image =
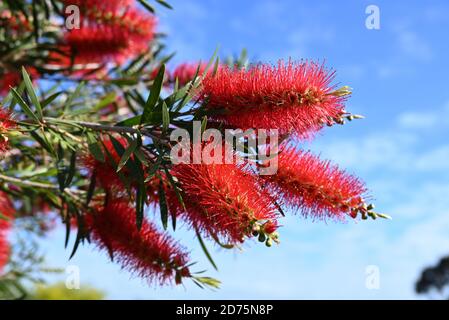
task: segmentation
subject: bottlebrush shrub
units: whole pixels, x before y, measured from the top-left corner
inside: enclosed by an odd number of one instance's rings
[[[67,256],[73,256],[81,244],[91,244],[107,253],[126,270],[157,285],[186,283],[189,279],[200,286],[218,287],[219,281],[199,274],[182,240],[172,240],[179,225],[183,225],[198,239],[198,248],[216,269],[210,249],[214,245],[228,249],[246,247],[259,241],[269,247],[280,242],[284,215],[298,212],[303,216],[319,219],[347,220],[386,217],[373,211],[365,185],[361,180],[299,147],[300,139],[311,139],[320,129],[361,117],[347,112],[345,104],[350,93],[349,87],[337,88],[333,83],[335,72],[318,63],[310,61],[280,61],[274,66],[266,63],[248,64],[245,53],[222,64],[215,55],[207,62],[173,64],[161,37],[156,32],[156,19],[151,1],[118,0],[110,1],[85,0],[34,1],[3,1],[0,7],[2,27],[0,34],[0,201],[0,266],[4,265],[12,252],[11,261],[28,257],[13,243],[8,243],[6,232],[51,232],[52,228],[39,228],[46,216],[60,215],[59,225],[66,229],[65,245],[73,248]],[[214,141],[227,141],[222,147],[229,148],[237,162],[177,162],[170,156],[179,141],[171,137],[184,129],[187,142],[208,145],[205,140],[196,141],[196,133],[215,132]],[[258,129],[280,130],[280,153],[271,155],[277,162],[277,172],[271,176],[261,174],[269,163],[259,152],[273,151],[268,141],[250,144],[262,135]],[[12,283],[19,285],[27,271],[19,264],[10,263],[8,276],[0,277],[0,297]],[[81,14],[80,29],[67,29],[65,7],[78,4]],[[16,22],[24,19],[30,23],[19,33]],[[233,129],[230,143],[226,139],[227,129]],[[14,230],[10,230],[12,216],[15,220]],[[166,2],[158,0],[158,4],[169,7]]]

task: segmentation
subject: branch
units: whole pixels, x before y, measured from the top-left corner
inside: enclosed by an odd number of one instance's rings
[[[60,190],[57,186],[49,184],[36,182],[31,181],[27,180],[22,180],[17,178],[11,177],[1,174],[0,175],[0,180],[13,183],[19,185],[30,187],[43,188],[43,189],[56,190]]]

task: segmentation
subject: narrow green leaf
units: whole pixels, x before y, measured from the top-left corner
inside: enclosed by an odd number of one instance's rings
[[[163,64],[159,70],[159,71],[155,79],[151,88],[150,94],[146,103],[144,109],[140,123],[141,124],[143,124],[147,122],[151,119],[151,114],[159,98],[161,92],[165,74],[165,65]]]
[[[93,134],[88,134],[87,136],[88,144],[88,148],[90,152],[94,157],[97,160],[101,162],[105,162],[105,157],[101,147],[100,148],[99,142],[98,142]]]
[[[33,119],[37,121],[38,122],[40,122],[39,118],[35,115],[31,109],[27,104],[16,90],[17,89],[12,88],[12,93],[14,97],[21,107],[24,112],[28,117]]]
[[[212,76],[215,76],[218,70],[220,63],[220,59],[221,58],[217,57],[215,62],[214,69],[212,74],[214,75]]]
[[[155,12],[155,10],[147,1],[143,0],[138,0],[141,5],[143,6],[149,11],[154,14]]]
[[[34,89],[30,78],[25,68],[23,66],[22,69],[22,74],[26,87],[29,96],[32,102],[36,109],[37,116],[40,122],[43,118],[42,107]]]
[[[68,174],[65,183],[65,187],[68,187],[71,183],[75,174],[76,170],[76,152],[72,152],[70,160],[70,166],[69,164]]]
[[[207,127],[207,116],[204,116],[201,123],[201,134],[203,134]]]
[[[81,215],[77,212],[77,216],[78,230],[77,235],[73,249],[71,255],[70,254],[69,260],[71,260],[77,251],[78,248],[80,243],[83,239],[84,227],[84,220]]]
[[[163,126],[163,130],[165,133],[168,129],[170,124],[170,116],[168,108],[165,102],[165,100],[162,105],[162,116]]]
[[[200,243],[200,245],[203,251],[207,258],[214,268],[214,269],[218,271],[218,269],[212,257],[208,251],[206,246],[200,234],[198,229],[195,226],[195,231],[198,239]]]
[[[88,206],[94,194],[95,189],[96,185],[96,172],[95,169],[91,177],[87,193],[86,198],[86,206]]]
[[[168,222],[168,209],[163,182],[164,181],[160,180],[159,187],[158,196],[159,194],[159,205],[160,207],[161,219],[164,230],[167,230]]]
[[[123,154],[118,164],[116,172],[118,172],[124,167],[131,156],[134,152],[137,146],[137,140],[132,140],[131,142]]]
[[[173,7],[169,4],[163,0],[156,0],[156,2],[157,2],[165,7],[169,9],[173,9]]]
[[[134,116],[130,118],[129,118],[117,123],[116,126],[124,126],[131,127],[135,125],[139,125],[141,121],[142,116],[140,115],[136,115],[138,116]]]
[[[209,277],[194,277],[195,280],[203,284],[214,288],[219,289],[221,283],[219,280]]]
[[[65,239],[64,248],[67,248],[70,238],[71,228],[71,223],[69,215],[66,219],[65,223],[66,229]]]
[[[51,95],[41,102],[42,109],[43,108],[44,108],[53,102],[57,97],[63,93],[62,90],[61,92],[57,92]]]
[[[144,212],[146,193],[146,189],[145,184],[141,185],[137,188],[136,201],[136,225],[138,230],[140,230],[142,226],[144,217]]]

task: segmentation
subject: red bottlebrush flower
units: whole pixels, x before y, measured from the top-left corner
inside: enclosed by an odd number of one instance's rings
[[[9,110],[2,108],[0,108],[0,154],[4,152],[9,149],[9,144],[8,139],[4,134],[9,130],[15,127],[16,125]]]
[[[277,174],[273,175],[262,176],[269,184],[272,188],[280,194],[285,203],[295,208],[299,208],[305,216],[312,216],[318,218],[330,217],[340,219],[349,214],[354,217],[358,211],[363,211],[364,202],[363,197],[366,191],[364,184],[357,178],[341,170],[336,166],[327,161],[323,161],[309,152],[297,151],[291,147],[281,151],[278,157],[278,169]]]
[[[174,83],[178,78],[178,82],[180,86],[183,86],[193,79],[198,69],[198,72],[199,75],[203,74],[207,66],[207,64],[203,63],[183,63],[176,67],[172,74],[171,81]]]
[[[8,260],[10,248],[9,250],[9,244],[7,239],[7,235],[9,230],[11,226],[11,221],[7,219],[13,219],[14,213],[14,208],[11,201],[6,193],[0,191],[0,214],[3,216],[0,219],[0,275],[2,271]]]
[[[327,71],[322,65],[307,62],[297,63],[280,61],[277,66],[259,64],[253,66],[246,70],[226,67],[220,68],[215,75],[210,74],[204,79],[200,95],[203,101],[207,103],[206,107],[211,110],[218,110],[220,115],[215,116],[215,119],[237,128],[246,129],[279,129],[281,134],[293,132],[302,137],[307,137],[321,128],[326,124],[330,124],[344,113],[343,97],[331,94],[335,88],[331,84],[335,73]]]
[[[92,239],[100,248],[105,249],[126,269],[151,282],[161,284],[165,284],[174,280],[178,285],[183,277],[190,277],[190,272],[188,268],[188,256],[176,242],[167,235],[160,233],[150,221],[144,221],[141,230],[137,230],[135,219],[135,208],[131,207],[126,201],[110,201],[106,206],[93,215],[90,224]]]
[[[22,76],[20,72],[18,71],[3,71],[5,72],[0,71],[0,95],[5,95],[9,92],[10,88],[10,87],[14,87],[18,86],[21,82],[22,80]],[[29,67],[26,68],[26,69],[32,80],[36,80],[37,76],[38,78],[38,73],[35,68]]]
[[[169,197],[170,210],[174,210],[178,215],[185,218],[194,227],[199,229],[212,238],[222,238],[229,243],[234,244],[243,242],[245,237],[250,236],[254,228],[268,221],[274,221],[277,217],[277,212],[270,195],[259,188],[256,178],[243,170],[239,166],[232,164],[178,164],[172,169],[172,173],[177,179],[182,190],[186,211],[177,202],[176,198],[172,193]]]
[[[153,40],[156,21],[154,17],[143,13],[136,9],[132,8],[122,13],[110,14],[110,12],[105,13],[99,12],[95,21],[85,20],[80,29],[76,29],[70,30],[65,34],[64,41],[75,53],[77,62],[82,63],[96,63],[113,61],[120,63],[145,51],[148,47],[149,42]]]
[[[21,79],[20,73],[12,71],[0,75],[0,95],[5,95],[9,92],[10,88],[10,87],[14,87],[18,85],[20,83]]]

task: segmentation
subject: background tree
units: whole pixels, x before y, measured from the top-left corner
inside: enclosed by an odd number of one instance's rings
[[[208,63],[183,63],[171,71],[165,68],[173,54],[167,53],[157,26],[156,9],[172,9],[165,1],[125,0],[15,0],[2,2],[0,9],[0,93],[3,97],[0,119],[0,213],[0,273],[0,291],[11,297],[23,295],[21,283],[28,273],[15,270],[15,265],[6,262],[22,251],[9,242],[8,234],[24,231],[43,234],[62,223],[66,230],[65,246],[76,233],[70,257],[75,254],[80,244],[89,243],[108,252],[114,262],[154,284],[179,284],[191,279],[196,285],[218,287],[219,281],[203,275],[190,259],[188,252],[172,235],[179,222],[189,226],[211,264],[217,268],[206,246],[206,238],[225,248],[240,248],[243,243],[255,238],[269,246],[280,241],[278,231],[285,210],[324,220],[388,217],[374,212],[363,182],[334,165],[298,148],[299,141],[310,139],[323,128],[360,118],[345,111],[345,102],[351,90],[347,87],[337,88],[333,85],[334,73],[322,64],[308,61],[281,61],[276,65],[248,63],[245,51],[240,57],[221,62],[215,53]],[[257,173],[268,164],[257,155],[269,152],[269,145],[258,144],[252,149],[250,142],[258,137],[255,133],[235,134],[235,140],[244,144],[244,151],[235,150],[235,156],[246,161],[242,164],[207,164],[173,163],[169,156],[174,144],[169,135],[179,127],[194,135],[193,121],[201,121],[201,132],[209,128],[219,129],[224,136],[224,129],[277,129],[281,135],[278,174],[264,177]],[[80,10],[79,28],[67,28],[66,21],[76,19],[74,7]],[[192,146],[201,152],[211,141]]]
[[[428,267],[423,270],[417,282],[416,281],[415,289],[418,294],[424,294],[430,297],[434,297],[435,296],[439,298],[449,299],[448,291],[449,281],[449,257],[444,257],[434,266]]]
[[[27,298],[33,300],[101,300],[105,298],[104,293],[99,290],[92,287],[83,285],[81,289],[71,290],[67,289],[65,283],[54,283],[56,284],[46,286],[42,285],[37,285]]]

